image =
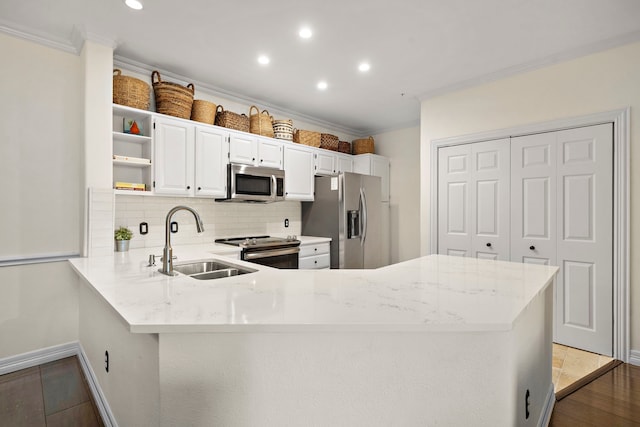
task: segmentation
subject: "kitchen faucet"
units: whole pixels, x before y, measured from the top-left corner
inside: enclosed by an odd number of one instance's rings
[[[166,217],[165,230],[165,244],[162,257],[162,267],[159,271],[164,274],[171,276],[174,276],[172,257],[172,249],[170,239],[171,230],[170,229],[172,215],[181,210],[186,210],[192,213],[195,216],[197,232],[200,233],[204,231],[204,227],[201,219],[198,213],[192,208],[185,206],[176,206],[169,211]]]

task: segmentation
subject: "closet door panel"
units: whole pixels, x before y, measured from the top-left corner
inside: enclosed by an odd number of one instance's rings
[[[510,159],[509,138],[498,140],[471,144],[472,172],[471,182],[473,190],[470,197],[473,210],[472,215],[473,220],[472,227],[472,256],[485,259],[510,260],[509,217]]]
[[[470,195],[471,173],[471,149],[469,145],[461,145],[452,147],[445,147],[438,150],[438,253],[456,256],[471,256],[471,216]]]
[[[611,123],[557,132],[559,153],[557,166],[558,182],[557,202],[558,206],[557,217],[558,228],[557,253],[561,276],[556,285],[556,341],[601,354],[612,355],[613,301],[612,283],[613,271],[613,219],[612,215],[613,169],[613,129]]]
[[[546,133],[512,138],[511,145],[511,260],[517,262],[555,265],[556,260],[556,133]]]

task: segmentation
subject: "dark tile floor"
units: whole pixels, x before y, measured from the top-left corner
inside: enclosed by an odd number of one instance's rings
[[[0,376],[0,427],[62,426],[69,427],[81,426],[86,427],[103,426],[97,409],[91,396],[77,357],[74,356]]]

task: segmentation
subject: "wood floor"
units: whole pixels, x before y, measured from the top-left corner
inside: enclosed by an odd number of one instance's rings
[[[78,426],[87,427],[98,427],[103,425],[97,410],[93,402],[85,379],[80,368],[78,359],[74,356],[0,376],[0,427]]]
[[[627,364],[621,364],[574,392],[556,402],[549,426],[554,427],[591,427],[611,427],[640,426],[640,367]]]

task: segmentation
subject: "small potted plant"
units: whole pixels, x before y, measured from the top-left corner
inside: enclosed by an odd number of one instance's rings
[[[115,250],[118,252],[124,252],[129,250],[129,242],[133,235],[133,234],[128,228],[124,227],[120,227],[115,230]]]

